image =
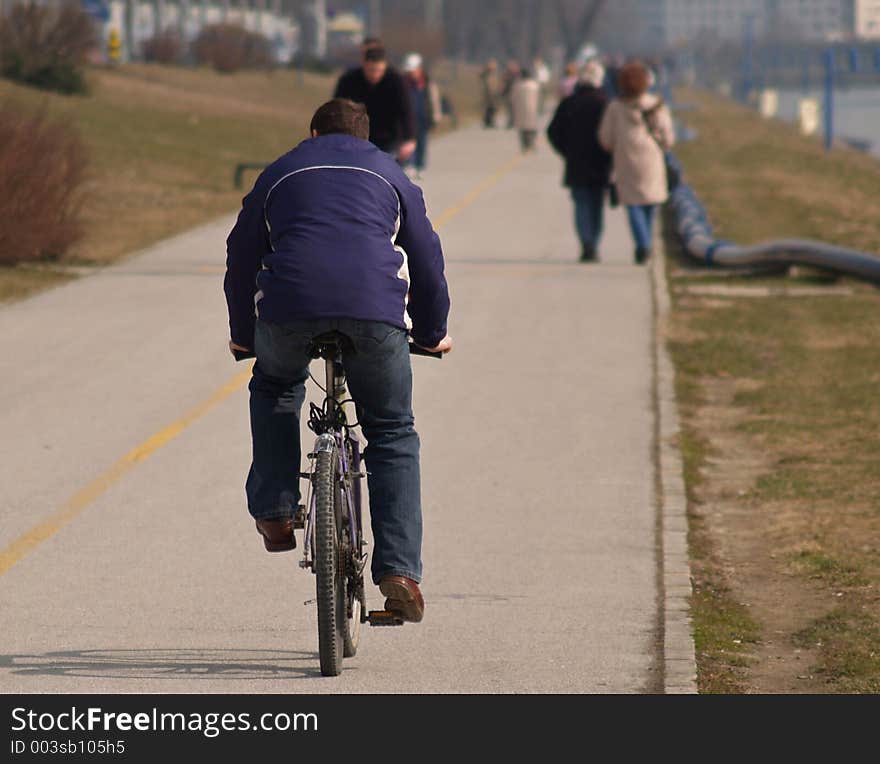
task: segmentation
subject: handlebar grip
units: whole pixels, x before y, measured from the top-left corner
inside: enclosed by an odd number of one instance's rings
[[[411,342],[409,344],[409,350],[411,355],[415,355],[443,359],[444,353],[440,352],[433,352],[423,348]]]
[[[234,350],[233,353],[236,362],[252,359],[256,357],[254,351],[244,351]]]

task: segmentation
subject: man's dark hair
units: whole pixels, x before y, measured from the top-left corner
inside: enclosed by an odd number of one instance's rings
[[[319,135],[336,134],[346,134],[368,141],[370,130],[369,119],[365,105],[344,98],[335,98],[321,106],[315,113],[312,119],[310,129]]]
[[[376,45],[366,49],[363,57],[365,62],[381,62],[386,61],[387,57],[385,48],[380,45]]]
[[[362,43],[362,47],[364,50],[375,47],[383,47],[381,39],[377,37],[369,37],[364,39]]]

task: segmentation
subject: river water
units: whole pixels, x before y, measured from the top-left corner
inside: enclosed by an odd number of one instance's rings
[[[844,89],[840,88],[835,91],[834,98],[835,111],[834,124],[835,137],[842,139],[853,139],[870,142],[870,153],[880,157],[880,86]],[[798,112],[798,103],[801,98],[808,97],[817,99],[820,111],[820,133],[824,134],[824,115],[823,94],[821,90],[814,90],[806,93],[802,90],[792,91],[781,90],[779,94],[779,118],[796,124]]]

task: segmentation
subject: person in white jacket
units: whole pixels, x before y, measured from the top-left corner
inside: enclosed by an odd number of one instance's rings
[[[600,124],[598,135],[600,144],[612,154],[613,178],[621,203],[625,205],[636,248],[635,257],[636,263],[643,263],[650,257],[653,238],[653,226],[658,206],[668,199],[668,187],[665,154],[674,144],[674,129],[670,111],[659,96],[648,92],[651,79],[650,71],[640,61],[632,61],[622,66],[617,75],[618,96],[607,108]]]
[[[519,132],[522,151],[528,152],[534,149],[538,129],[540,88],[537,81],[528,70],[523,69],[520,77],[513,86],[511,92],[511,102],[514,125]]]

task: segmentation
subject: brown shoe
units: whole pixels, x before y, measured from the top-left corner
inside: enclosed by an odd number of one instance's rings
[[[263,539],[266,550],[270,552],[282,552],[296,549],[296,541],[293,529],[293,522],[291,518],[282,519],[268,520],[262,519],[256,520],[256,527]]]
[[[401,576],[388,576],[381,579],[379,583],[380,592],[386,597],[385,610],[393,612],[397,614],[406,621],[413,622],[418,622],[422,621],[425,606],[423,598],[417,583],[411,579]]]

